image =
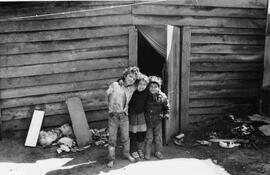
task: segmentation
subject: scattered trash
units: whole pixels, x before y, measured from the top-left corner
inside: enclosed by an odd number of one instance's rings
[[[200,144],[200,145],[211,146],[213,144],[211,142],[204,140],[197,140],[196,142]]]
[[[270,125],[264,125],[258,128],[265,136],[270,136]]]
[[[44,147],[45,147],[49,146],[55,142],[60,138],[61,138],[62,134],[61,135],[61,130],[57,129],[53,129],[50,131],[43,131],[45,130],[40,131],[38,140],[38,144]]]
[[[249,116],[247,117],[252,121],[258,121],[268,123],[270,124],[270,120],[269,116],[268,118],[258,114],[253,114],[255,115]]]
[[[176,135],[173,141],[174,144],[178,146],[183,146],[184,144],[183,143],[185,134],[183,133],[178,133],[180,134]]]
[[[219,141],[219,146],[223,148],[232,148],[240,146],[240,144],[238,143],[233,142],[235,141],[226,141],[228,142],[223,141]]]
[[[108,140],[109,134],[107,128],[104,128],[100,129],[90,129],[90,131],[92,134],[92,138],[94,142],[95,145],[98,146],[104,146],[104,147],[108,146]]]

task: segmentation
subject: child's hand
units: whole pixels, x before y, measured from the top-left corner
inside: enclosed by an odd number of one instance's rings
[[[121,78],[119,81],[118,79],[118,84],[121,86],[125,85],[124,84],[124,82]]]
[[[166,115],[160,114],[160,119],[164,119],[168,120],[169,119],[169,115],[167,113]]]

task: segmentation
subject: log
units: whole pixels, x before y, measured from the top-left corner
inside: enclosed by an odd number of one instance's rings
[[[258,81],[242,80],[225,80],[211,81],[207,81],[203,80],[205,81],[190,81],[190,89],[191,91],[200,90],[209,90],[228,89],[241,89],[254,88],[258,88],[258,90],[261,86],[261,81],[257,80]]]
[[[30,31],[36,31],[53,30],[62,29],[60,30],[67,29],[77,28],[92,27],[106,26],[121,25],[131,25],[132,23],[130,16],[131,15],[127,15],[123,14],[125,15],[112,15],[104,16],[92,17],[72,18],[60,19],[40,20],[34,21],[36,20],[29,21],[23,20],[25,21],[16,21],[4,22],[0,22],[1,27],[0,29],[0,33],[4,33]]]
[[[113,79],[108,79],[100,80],[76,82],[72,83],[64,84],[59,84],[40,86],[28,87],[12,89],[3,89],[0,93],[1,99],[18,98],[23,97],[27,97],[39,95],[44,95],[58,93],[62,93],[80,91],[99,89],[107,88],[109,84],[110,84],[115,81],[116,81],[116,78],[111,78]]]
[[[47,116],[51,116],[63,114],[68,114],[67,106],[66,105],[64,101],[60,102],[50,103],[34,105],[31,106],[21,107],[7,108],[2,110],[2,119],[3,121],[14,120],[22,119],[31,117],[33,109],[40,109],[44,111],[45,111],[45,117]],[[99,98],[93,99],[84,99],[82,100],[83,106],[85,111],[103,110],[107,109],[107,102],[105,98],[103,97]]]
[[[265,41],[263,36],[258,36],[244,35],[240,36],[236,35],[226,35],[204,34],[203,35],[199,34],[193,34],[191,38],[191,43],[196,44],[228,44],[237,45],[241,44],[246,45],[264,45]]]
[[[0,59],[0,67],[22,66],[27,65],[31,65],[49,63],[56,63],[70,61],[86,60],[93,59],[103,58],[114,57],[119,57],[128,56],[128,51],[127,46],[116,46],[114,47],[107,47],[87,49],[80,49],[64,51],[51,52],[41,53],[21,54],[17,55],[11,55],[1,56]]]
[[[215,90],[217,91],[211,90],[206,90],[194,91],[190,91],[190,99],[208,98],[237,98],[235,97],[242,98],[252,98],[250,97],[258,98],[260,94],[259,91],[261,90],[257,88],[252,88],[254,89],[229,89]]]
[[[191,63],[191,71],[198,71],[202,72],[209,71],[222,72],[231,71],[235,71],[254,72],[252,71],[258,72],[262,72],[263,68],[263,64],[261,63],[196,63],[198,62],[194,63],[195,62]]]
[[[1,83],[0,89],[12,88],[27,87],[46,85],[61,83],[73,83],[83,81],[97,80],[111,78],[117,78],[121,76],[124,69],[124,67],[120,67],[114,68],[95,70],[85,71],[66,73],[52,74],[48,75],[30,76],[25,77],[13,78],[0,79],[0,85]]]
[[[215,34],[238,35],[249,35],[264,36],[264,28],[259,29],[255,29],[239,28],[226,28],[208,27],[192,27],[192,33],[195,34]]]
[[[250,55],[258,54],[262,54],[264,50],[264,46],[258,45],[235,45],[217,44],[192,44],[192,47],[191,52],[194,53],[200,53],[205,54],[203,53],[220,54],[252,54]]]
[[[90,99],[94,101],[96,98],[101,99],[99,98],[105,99],[105,89],[99,89],[97,90],[90,90],[74,92],[73,93],[69,92],[56,94],[52,94],[39,96],[26,97],[18,98],[6,99],[2,100],[2,108],[9,108],[21,106],[35,105],[48,103],[59,102],[66,100],[68,98],[70,98],[76,96],[81,98],[82,99]]]
[[[8,33],[0,34],[0,43],[6,44],[4,43],[24,42],[31,42],[52,41],[64,40],[81,39],[90,38],[105,37],[121,35],[127,35],[130,27],[126,26],[122,26],[120,27],[118,26],[112,27],[107,27],[85,28],[72,29],[60,30],[42,31],[34,32],[36,31],[31,32],[13,33]]]
[[[25,130],[29,128],[31,118],[23,118],[25,119],[11,120],[7,121],[3,121],[3,131],[4,133],[8,131],[10,132],[12,131]],[[63,114],[65,115],[58,115],[48,116],[44,117],[43,122],[42,128],[53,127],[58,127],[66,123],[70,123],[71,122],[68,114]],[[88,122],[102,121],[107,119],[108,115],[108,111],[106,110],[95,110],[97,111],[92,111],[86,112],[86,114]]]
[[[29,53],[40,53],[44,52],[61,51],[67,50],[86,49],[104,47],[121,46],[128,45],[128,36],[126,35],[123,35],[119,36],[114,36],[110,37],[85,39],[75,40],[52,41],[45,42],[15,43],[9,43],[1,45],[0,46],[0,55],[22,54]]]
[[[265,19],[265,11],[262,9],[241,9],[233,8],[211,7],[205,7],[183,6],[179,6],[175,5],[173,6],[165,5],[145,4],[143,5],[135,5],[132,9],[132,14],[141,15],[161,15],[161,14],[165,16],[198,16],[219,17],[236,17],[246,18],[244,17],[253,18],[261,18]]]
[[[263,61],[263,54],[246,55],[234,54],[236,55],[218,54],[191,54],[190,58],[191,62],[219,62],[238,63],[262,63]]]
[[[133,15],[133,24],[136,25],[162,25],[168,24],[180,26],[192,26],[213,27],[218,27],[239,28],[253,28],[255,29],[260,28],[264,28],[265,24],[265,21],[261,19],[256,19],[236,18],[231,18],[199,17],[195,17],[191,16],[185,17],[186,16],[181,17],[177,17],[167,16],[169,17],[163,16],[147,16]]]
[[[208,99],[190,99],[189,107],[192,108],[212,107],[227,106],[238,104],[247,104],[245,103],[254,104],[258,104],[257,99],[251,98],[230,98],[222,99],[224,98],[214,99],[210,98]],[[4,114],[4,111],[3,112]]]
[[[128,59],[126,58],[106,58],[108,59],[88,60],[76,61],[72,62],[68,62],[49,64],[45,64],[29,66],[17,67],[0,68],[0,78],[8,78],[17,77],[30,76],[37,75],[54,74],[68,72],[74,72],[92,70],[121,67],[128,65]]]
[[[262,73],[260,72],[191,72],[190,80],[199,80],[197,81],[204,80],[240,80],[261,80],[262,78]]]

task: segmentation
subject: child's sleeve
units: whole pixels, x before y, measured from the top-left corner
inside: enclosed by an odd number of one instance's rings
[[[170,107],[168,99],[166,95],[164,93],[163,95],[163,99],[164,97],[163,102],[163,112],[164,116],[169,117]]]
[[[106,90],[106,93],[108,96],[113,93],[114,90],[117,82],[113,82],[115,83],[110,84],[109,88]]]

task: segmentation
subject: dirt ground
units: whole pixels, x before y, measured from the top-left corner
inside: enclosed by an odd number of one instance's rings
[[[91,147],[83,151],[74,153],[63,153],[58,155],[56,152],[56,147],[47,148],[45,149],[39,146],[35,148],[24,147],[24,140],[5,139],[0,142],[0,174],[16,175],[29,174],[63,175],[72,174],[99,174],[106,173],[137,163],[130,163],[121,156],[119,147],[117,151],[117,160],[113,169],[106,168],[106,148],[101,146],[95,147]],[[178,158],[190,158],[188,160],[192,158],[202,160],[210,158],[216,164],[224,167],[229,174],[236,175],[259,175],[263,174],[270,175],[270,147],[263,147],[257,150],[255,149],[237,148],[229,149],[221,148],[217,145],[207,146],[193,146],[194,141],[194,137],[191,135],[185,138],[187,141],[184,146],[177,146],[172,143],[164,147],[164,154],[167,160],[174,160]],[[169,174],[190,174],[181,172],[173,173],[168,169]],[[152,158],[153,162],[158,161],[153,156]],[[143,164],[150,161],[144,161],[140,164]]]

